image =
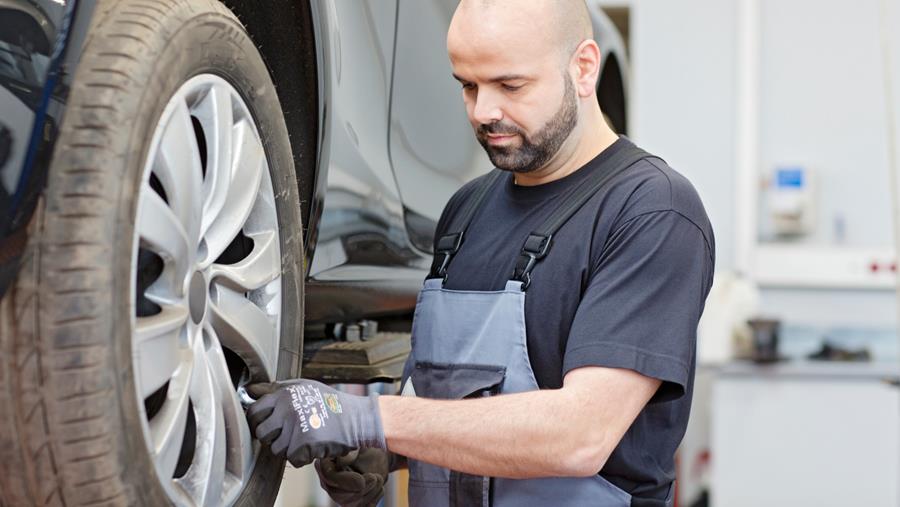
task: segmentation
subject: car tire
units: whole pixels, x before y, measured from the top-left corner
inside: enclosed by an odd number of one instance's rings
[[[249,114],[264,154],[277,224],[280,270],[280,308],[274,321],[277,358],[268,377],[286,378],[299,375],[303,314],[303,244],[298,187],[288,134],[274,86],[262,58],[236,16],[215,0],[99,0],[80,62],[71,88],[44,195],[29,228],[29,241],[17,281],[0,304],[0,506],[51,505],[157,506],[170,504],[241,505],[272,505],[280,484],[284,462],[257,447],[239,491],[226,501],[212,496],[174,497],[154,470],[155,463],[147,444],[148,399],[138,393],[134,338],[136,314],[141,306],[155,306],[137,294],[154,280],[135,280],[135,264],[142,253],[136,224],[154,138],[172,97],[187,83],[201,75],[226,83]],[[268,379],[262,368],[247,367],[234,383]],[[245,255],[253,246],[229,244]],[[238,365],[243,358],[237,350],[228,359]],[[214,303],[202,298],[201,311]]]

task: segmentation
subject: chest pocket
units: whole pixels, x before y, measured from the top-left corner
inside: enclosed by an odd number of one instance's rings
[[[411,380],[417,396],[436,399],[460,399],[487,396],[499,393],[505,378],[506,366],[438,363],[417,361],[411,374]]]
[[[506,368],[502,366],[421,362],[416,362],[410,377],[412,388],[418,397],[437,399],[457,399],[476,398],[495,395],[501,391],[506,374]],[[419,461],[410,461],[409,493],[411,505],[445,505],[456,506],[490,506],[490,478],[470,475],[450,470]]]

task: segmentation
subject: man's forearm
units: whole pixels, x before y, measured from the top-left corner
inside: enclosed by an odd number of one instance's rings
[[[379,398],[384,431],[389,449],[396,453],[470,474],[514,478],[587,475],[598,471],[608,452],[603,444],[604,435],[601,429],[577,416],[580,407],[575,396],[562,390],[542,390],[525,393],[466,400],[433,400],[413,397],[383,396]],[[590,463],[598,463],[592,472]]]

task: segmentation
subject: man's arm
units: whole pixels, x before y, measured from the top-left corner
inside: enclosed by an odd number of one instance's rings
[[[586,477],[598,473],[638,414],[660,386],[660,381],[629,370],[599,367],[583,367],[571,371],[565,376],[563,388],[464,400],[437,400],[400,396],[380,396],[379,401],[383,428],[389,450],[402,455],[474,475],[513,478],[568,476]]]

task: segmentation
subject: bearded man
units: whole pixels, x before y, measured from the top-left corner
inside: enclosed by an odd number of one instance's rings
[[[448,202],[437,227],[434,264],[418,299],[412,334],[413,349],[405,368],[401,396],[362,397],[345,394],[308,379],[280,386],[251,407],[248,414],[256,436],[298,467],[316,460],[323,487],[343,505],[370,505],[379,498],[388,470],[409,464],[409,505],[421,507],[468,505],[525,506],[669,506],[674,501],[674,455],[688,422],[695,366],[696,330],[714,274],[714,238],[708,218],[692,184],[661,160],[614,133],[605,122],[595,94],[601,58],[584,0],[461,0],[447,36],[448,53],[474,133],[497,169],[463,186]]]

